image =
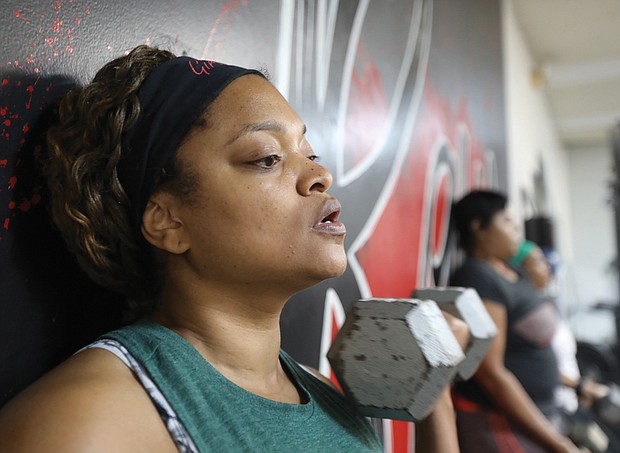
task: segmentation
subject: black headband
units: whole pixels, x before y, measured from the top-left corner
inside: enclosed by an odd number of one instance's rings
[[[141,111],[137,122],[123,135],[120,161],[117,166],[117,176],[130,201],[135,223],[140,232],[143,212],[164,166],[168,164],[192,126],[227,85],[239,77],[248,74],[263,75],[258,71],[219,63],[212,61],[197,60],[189,57],[177,57],[156,67],[142,84],[138,93]]]

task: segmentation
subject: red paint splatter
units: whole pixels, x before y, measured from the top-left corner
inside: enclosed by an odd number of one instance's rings
[[[29,24],[30,22],[30,20],[29,20],[23,16],[21,12],[15,9],[13,13],[14,17],[19,18],[23,20],[27,23]]]
[[[11,120],[7,119],[8,120],[5,120],[3,124],[8,127],[11,125]]]
[[[90,14],[91,13],[91,9],[90,7],[86,7],[85,12],[86,14]]]
[[[75,23],[79,25],[81,23],[81,19],[78,17],[75,18]]]
[[[242,3],[243,5],[247,5],[247,0],[232,0],[227,4],[223,4],[220,9],[218,16],[214,22],[213,26],[211,28],[207,42],[204,47],[201,59],[205,59],[207,54],[209,50],[210,45],[216,33],[222,19],[236,9],[239,3]]]
[[[37,77],[37,78],[33,84],[28,86],[26,89],[26,91],[28,91],[30,95],[29,99],[26,104],[26,109],[29,110],[31,106],[33,94],[35,88],[34,88],[39,81],[40,77]]]
[[[8,205],[9,209],[10,210],[14,209],[16,204],[15,203],[14,201],[10,201]]]
[[[17,178],[16,176],[12,176],[9,180],[8,184],[8,188],[11,189],[13,189],[14,188],[16,183],[17,183]]]
[[[0,115],[5,116],[7,113],[7,107],[0,107]]]
[[[0,168],[5,168],[8,162],[7,159],[4,159],[0,160]]]
[[[31,205],[30,201],[26,200],[24,200],[18,207],[18,209],[22,212],[27,212],[30,210],[31,206]]]
[[[61,20],[57,18],[57,19],[54,20],[52,26],[52,31],[54,31],[56,33],[60,33],[62,29],[62,20]]]
[[[2,83],[3,87],[4,85],[8,85],[9,84],[9,80],[7,79],[3,79]]]
[[[5,230],[8,230],[9,225],[10,221],[9,217],[5,218],[3,226]]]
[[[27,123],[25,124],[24,125],[22,129],[24,133],[27,133],[29,130],[29,124]]]

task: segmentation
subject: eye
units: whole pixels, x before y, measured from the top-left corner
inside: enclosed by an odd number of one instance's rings
[[[272,168],[278,163],[281,161],[281,156],[277,155],[278,154],[273,154],[254,161],[252,163],[262,168],[267,169]]]
[[[320,156],[316,155],[312,155],[308,156],[308,159],[314,162],[320,162],[321,159]]]

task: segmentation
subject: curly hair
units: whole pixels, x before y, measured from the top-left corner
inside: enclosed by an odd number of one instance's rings
[[[139,46],[126,55],[107,63],[86,87],[73,89],[63,99],[59,107],[57,124],[48,131],[49,154],[47,164],[47,177],[52,199],[51,206],[52,219],[82,269],[96,283],[125,295],[133,313],[144,313],[153,308],[160,291],[161,279],[161,267],[152,251],[145,253],[146,242],[132,226],[130,203],[117,177],[116,166],[120,158],[122,134],[134,124],[140,113],[138,91],[142,83],[155,67],[175,57],[171,52],[146,46]],[[165,170],[157,190],[167,190],[182,196],[190,192],[187,187],[193,183],[192,175],[186,178],[184,172],[188,170],[174,160]]]

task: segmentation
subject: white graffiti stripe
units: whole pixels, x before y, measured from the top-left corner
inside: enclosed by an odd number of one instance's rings
[[[356,253],[366,242],[374,230],[392,194],[409,148],[423,91],[430,48],[432,16],[432,2],[428,1],[422,11],[424,26],[419,35],[420,60],[417,67],[414,91],[405,120],[397,151],[389,174],[371,213],[359,234],[354,240],[347,253],[350,267],[356,279],[362,297],[372,297],[371,291],[364,271],[356,257]],[[412,24],[416,19],[412,18]]]

